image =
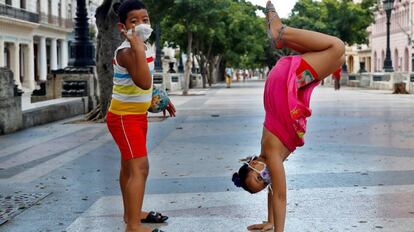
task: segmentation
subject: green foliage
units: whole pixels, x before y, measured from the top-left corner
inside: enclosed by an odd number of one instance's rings
[[[169,46],[178,46],[186,53],[192,52],[198,56],[204,56],[206,63],[217,57],[235,67],[261,67],[265,64],[272,64],[277,56],[288,53],[287,50],[278,55],[270,49],[265,30],[266,23],[264,18],[257,16],[256,11],[263,9],[245,0],[144,0],[148,8],[153,23],[161,24],[162,45],[167,42]],[[350,0],[299,0],[292,11],[290,17],[283,21],[290,26],[317,31],[332,35],[337,36],[350,45],[357,43],[366,43],[368,38],[366,29],[373,21],[373,13],[377,0],[363,0],[359,3],[354,3]],[[191,46],[187,45],[191,41]]]
[[[368,41],[368,34],[366,29],[373,21],[373,13],[377,0],[364,0],[360,3],[353,3],[353,1],[347,0],[324,0],[320,1],[312,0],[299,0],[294,7],[290,17],[285,21],[288,25],[299,28],[317,31],[339,37],[340,38],[349,45],[367,43]]]
[[[161,25],[162,37],[163,45],[165,41],[170,46],[179,46],[187,53],[189,33],[193,35],[192,52],[205,55],[207,60],[218,56],[235,66],[261,66],[263,58],[264,48],[267,42],[266,39],[263,19],[256,15],[257,7],[246,1],[224,0],[166,0],[162,1],[152,0],[146,0],[145,2],[148,8],[152,21],[158,21]]]

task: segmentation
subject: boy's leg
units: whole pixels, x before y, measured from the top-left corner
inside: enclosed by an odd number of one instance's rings
[[[128,167],[125,161],[121,159],[121,167],[119,179],[121,191],[122,192],[123,204],[124,210],[124,214],[123,219],[124,217],[124,222],[126,223],[128,222],[127,218],[127,214],[126,209],[127,209],[126,204],[126,188],[127,182],[129,178],[129,172]],[[136,220],[138,220],[147,218],[147,217],[149,213],[145,211],[142,211],[141,214],[140,218]]]
[[[121,160],[121,166],[119,178],[119,181],[122,194],[123,204],[124,210],[124,214],[123,218],[125,223],[127,223],[127,215],[126,192],[126,187],[129,177],[129,172],[127,164],[122,158]]]
[[[127,182],[125,190],[126,200],[125,204],[126,204],[127,219],[128,223],[127,227],[127,231],[152,231],[148,228],[144,228],[141,224],[139,218],[141,218],[141,213],[144,195],[145,189],[146,180],[148,175],[149,169],[149,165],[147,157],[143,157],[126,161],[129,172],[129,178]]]

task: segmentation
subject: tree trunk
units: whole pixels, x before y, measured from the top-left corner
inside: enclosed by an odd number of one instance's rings
[[[196,56],[197,62],[199,63],[201,76],[202,76],[202,84],[203,88],[206,88],[206,83],[207,75],[206,69],[207,67],[206,62],[207,64],[205,56],[201,53],[200,52],[199,56]]]
[[[192,65],[192,59],[191,55],[192,49],[193,33],[189,31],[188,33],[188,37],[187,54],[187,60],[185,66],[184,78],[184,82],[183,95],[188,95],[190,78],[191,71]]]
[[[93,121],[100,121],[106,118],[105,117],[111,100],[113,81],[113,74],[112,61],[116,48],[122,43],[122,39],[117,29],[118,18],[113,11],[113,5],[120,0],[104,0],[101,6],[98,7],[96,11],[96,22],[98,29],[96,62],[97,60],[97,69],[100,97],[98,106],[87,115],[86,119]]]
[[[211,59],[209,62],[209,66],[208,81],[209,87],[211,87],[213,82],[214,72],[214,59]]]
[[[215,83],[219,81],[225,80],[224,76],[224,72],[220,72],[220,66],[222,59],[222,57],[221,56],[217,56],[214,58],[213,65],[213,70],[214,70],[213,74],[212,83]]]

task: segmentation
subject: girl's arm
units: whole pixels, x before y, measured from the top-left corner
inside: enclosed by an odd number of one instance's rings
[[[272,209],[275,232],[283,232],[285,223],[287,198],[286,191],[286,180],[284,168],[283,161],[289,156],[290,152],[283,144],[278,138],[269,132],[264,128],[261,142],[262,144],[261,149],[262,155],[261,155],[264,159],[266,164],[269,169],[271,178],[272,189],[270,198],[271,200]]]
[[[272,194],[273,190],[269,191],[267,198],[268,208],[268,217],[267,222],[270,224],[274,224],[274,219],[272,200]]]
[[[273,153],[275,155],[268,155],[266,162],[270,171],[271,176],[273,193],[271,197],[271,200],[273,212],[273,219],[275,228],[274,232],[283,232],[285,223],[286,211],[287,199],[286,188],[286,184],[285,173],[283,163],[283,158]]]

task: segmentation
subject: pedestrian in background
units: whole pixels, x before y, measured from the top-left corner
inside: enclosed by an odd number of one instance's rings
[[[233,70],[230,64],[227,64],[227,66],[225,70],[225,79],[227,86],[227,88],[231,88],[232,81],[233,77]]]
[[[332,78],[334,81],[334,88],[335,90],[339,90],[340,88],[341,71],[341,67],[340,67],[332,74]]]

